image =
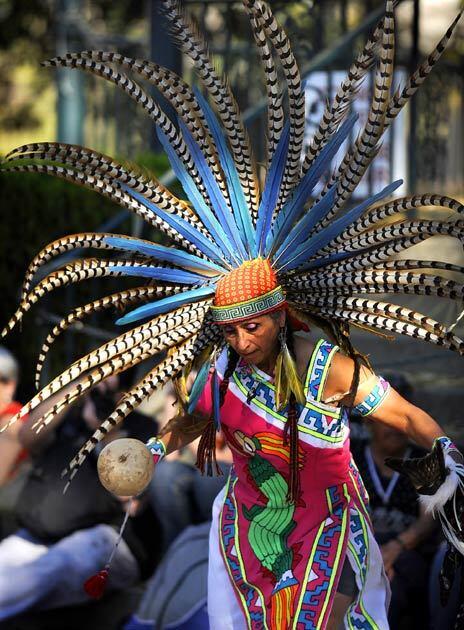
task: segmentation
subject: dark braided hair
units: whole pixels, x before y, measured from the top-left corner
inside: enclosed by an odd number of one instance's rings
[[[294,503],[297,502],[300,489],[299,460],[298,455],[299,440],[298,431],[298,411],[296,399],[292,391],[290,396],[287,414],[287,420],[284,430],[284,445],[289,444],[290,455],[289,468],[289,478],[287,500]],[[287,319],[286,338],[286,343],[291,356],[295,361],[294,339],[292,330]]]
[[[287,420],[284,431],[283,443],[289,446],[290,453],[288,493],[287,497],[289,501],[296,503],[300,489],[298,450],[298,409],[295,397],[292,392],[289,400]],[[222,473],[216,459],[216,432],[214,424],[212,413],[201,436],[197,452],[197,459],[196,466],[204,473],[212,477],[214,465],[216,475]],[[228,388],[230,379],[239,361],[239,356],[233,349],[229,347],[228,363],[219,389],[220,407],[223,405]],[[287,324],[286,333],[286,342],[291,355],[295,360],[293,332],[289,324]],[[249,404],[254,396],[252,391],[248,401]]]
[[[343,321],[338,320],[331,322],[337,344],[346,355],[354,361],[354,370],[351,384],[347,399],[344,406],[348,408],[350,415],[353,408],[356,395],[359,384],[361,367],[363,364],[370,369],[372,369],[366,356],[355,349],[351,342],[350,335],[349,324]]]
[[[197,457],[196,466],[204,475],[206,470],[207,476],[213,476],[213,464],[216,475],[222,475],[222,471],[217,463],[216,454],[216,430],[212,411],[209,419],[201,435],[197,451]],[[219,390],[219,406],[222,408],[228,388],[230,379],[233,374],[239,360],[239,355],[229,346],[228,353],[228,363]]]

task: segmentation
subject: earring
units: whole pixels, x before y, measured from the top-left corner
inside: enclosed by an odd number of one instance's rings
[[[278,338],[280,346],[280,350],[276,360],[275,371],[275,402],[277,410],[282,410],[288,403],[289,396],[288,383],[285,372],[283,368],[285,351],[288,350],[286,342],[286,326],[280,327]]]
[[[296,366],[288,348],[287,341],[287,328],[286,325],[280,329],[279,333],[280,351],[276,360],[275,375],[275,401],[277,410],[282,410],[288,405],[291,393],[293,393],[298,403],[304,405],[305,399],[303,387],[299,378]]]

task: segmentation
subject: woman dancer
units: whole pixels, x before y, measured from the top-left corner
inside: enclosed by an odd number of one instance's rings
[[[268,628],[340,627],[345,616],[346,627],[388,628],[387,615],[389,588],[367,511],[367,496],[350,452],[348,410],[353,404],[360,413],[402,431],[429,450],[437,439],[449,449],[449,443],[438,424],[427,414],[406,401],[381,378],[362,367],[358,385],[354,387],[355,361],[339,353],[339,347],[322,339],[314,345],[292,331],[292,321],[282,303],[271,309],[266,305],[269,292],[282,292],[269,265],[262,259],[230,273],[218,283],[212,314],[219,320],[227,346],[216,363],[216,373],[210,376],[194,411],[219,424],[233,453],[234,469],[223,492],[216,499],[211,530],[208,609],[212,628]],[[185,416],[174,419],[157,438],[148,443],[156,461],[204,431],[199,450],[199,466],[214,464],[214,453],[207,448],[208,425]],[[294,360],[295,366],[286,369],[296,383],[281,382],[281,363]],[[248,298],[246,304],[256,314],[244,317],[237,296]],[[217,378],[216,411],[214,387]]]
[[[38,299],[52,289],[89,278],[109,276],[135,276],[151,280],[146,286],[123,290],[76,309],[53,330],[39,359],[38,380],[46,351],[59,333],[87,315],[114,306],[122,309],[143,303],[118,320],[118,324],[140,323],[79,360],[40,391],[12,421],[82,376],[38,422],[38,429],[95,384],[164,351],[167,356],[121,399],[120,403],[68,466],[71,478],[96,444],[159,386],[173,378],[186,412],[148,445],[156,460],[201,430],[191,414],[205,412],[197,464],[208,473],[214,468],[215,433],[222,421],[236,464],[224,496],[217,501],[212,534],[211,611],[213,627],[322,628],[344,617],[350,627],[385,627],[387,592],[378,550],[371,537],[361,484],[349,455],[347,410],[355,404],[376,419],[401,428],[427,448],[434,442],[435,474],[421,485],[432,496],[431,505],[445,503],[457,489],[462,466],[453,461],[456,452],[434,420],[409,406],[374,375],[350,343],[349,325],[409,335],[463,354],[464,344],[443,324],[405,307],[372,299],[372,294],[411,293],[432,295],[462,301],[463,286],[434,272],[444,269],[463,274],[463,268],[438,261],[396,260],[397,253],[437,233],[464,240],[462,221],[396,221],[386,226],[378,222],[409,209],[433,204],[460,213],[463,208],[456,200],[436,195],[411,196],[385,202],[402,182],[397,181],[358,205],[350,204],[353,192],[378,151],[382,135],[437,62],[460,16],[401,90],[391,93],[394,51],[394,2],[387,0],[385,16],[352,65],[301,160],[305,119],[304,91],[289,41],[264,0],[244,0],[263,65],[268,99],[268,145],[266,181],[261,187],[247,134],[229,85],[218,73],[200,34],[189,22],[176,0],[163,0],[175,37],[194,65],[213,102],[215,112],[203,95],[169,70],[151,62],[102,51],[85,51],[51,59],[45,65],[80,68],[118,85],[151,116],[173,168],[192,205],[178,199],[154,178],[150,179],[91,149],[58,143],[25,144],[9,154],[10,172],[37,171],[61,177],[98,191],[139,215],[169,238],[175,248],[116,234],[85,233],[59,239],[40,252],[27,271],[21,305],[3,332],[11,330]],[[333,157],[350,136],[356,117],[348,114],[361,80],[375,63],[374,92],[367,120],[335,172],[329,174]],[[123,252],[115,258],[86,258],[70,262],[30,288],[35,272],[58,253],[88,247]],[[314,347],[294,338],[285,305],[301,320],[318,325],[333,343],[320,341]],[[153,84],[171,103],[179,118],[177,127],[148,93],[123,71],[127,70]],[[199,372],[190,392],[186,391],[185,380],[192,368]],[[320,194],[312,192],[324,173],[329,176]],[[458,548],[458,536],[448,520],[447,533]],[[231,622],[216,621],[219,601],[220,615],[226,610]],[[241,608],[229,593],[234,588]]]

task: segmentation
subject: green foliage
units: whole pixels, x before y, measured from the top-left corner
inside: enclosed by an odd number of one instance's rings
[[[145,36],[147,26],[145,2],[132,2],[128,0],[120,0],[116,3],[109,0],[0,0],[0,130],[7,132],[12,130],[29,130],[40,129],[42,123],[37,114],[34,99],[24,98],[30,89],[34,94],[36,99],[41,97],[48,86],[55,80],[53,73],[40,70],[39,62],[57,54],[57,46],[66,32],[66,40],[72,50],[89,48],[88,41],[82,38],[82,33],[89,32],[90,42],[97,34],[99,38],[122,34],[127,37],[138,37]],[[33,67],[33,75],[29,77],[27,86],[21,83],[16,75],[18,68],[25,65]],[[77,20],[78,28],[74,27]]]

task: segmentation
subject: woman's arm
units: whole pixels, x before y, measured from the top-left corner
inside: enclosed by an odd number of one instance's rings
[[[387,575],[391,581],[394,576],[394,564],[402,551],[414,549],[431,536],[436,528],[436,523],[431,515],[426,513],[422,505],[420,508],[420,513],[417,519],[406,529],[395,538],[384,544],[380,547]]]
[[[430,450],[436,437],[444,436],[444,431],[432,417],[424,411],[406,400],[391,387],[383,403],[369,416],[372,420],[381,422],[407,434],[409,438],[419,445]],[[324,399],[334,396],[345,395],[341,400],[342,405],[346,398],[346,394],[351,386],[354,370],[354,364],[353,359],[337,354],[333,360],[324,391]],[[371,391],[374,384],[373,373],[363,366],[360,375],[360,383],[357,389],[354,404],[356,405],[363,401]]]
[[[418,407],[408,402],[391,387],[386,398],[376,411],[369,416],[372,420],[381,422],[407,434],[409,438],[417,444],[429,450],[432,448],[435,439],[446,434],[442,427],[427,413]]]
[[[167,455],[186,446],[198,438],[201,434],[207,421],[203,416],[183,415],[170,420],[160,432],[158,438],[163,444]]]
[[[18,457],[21,452],[22,448],[21,444],[18,438],[19,422],[11,426],[4,432],[0,436],[0,487],[8,480],[10,475],[13,470]],[[11,419],[11,415],[0,416],[0,427],[5,425]]]

